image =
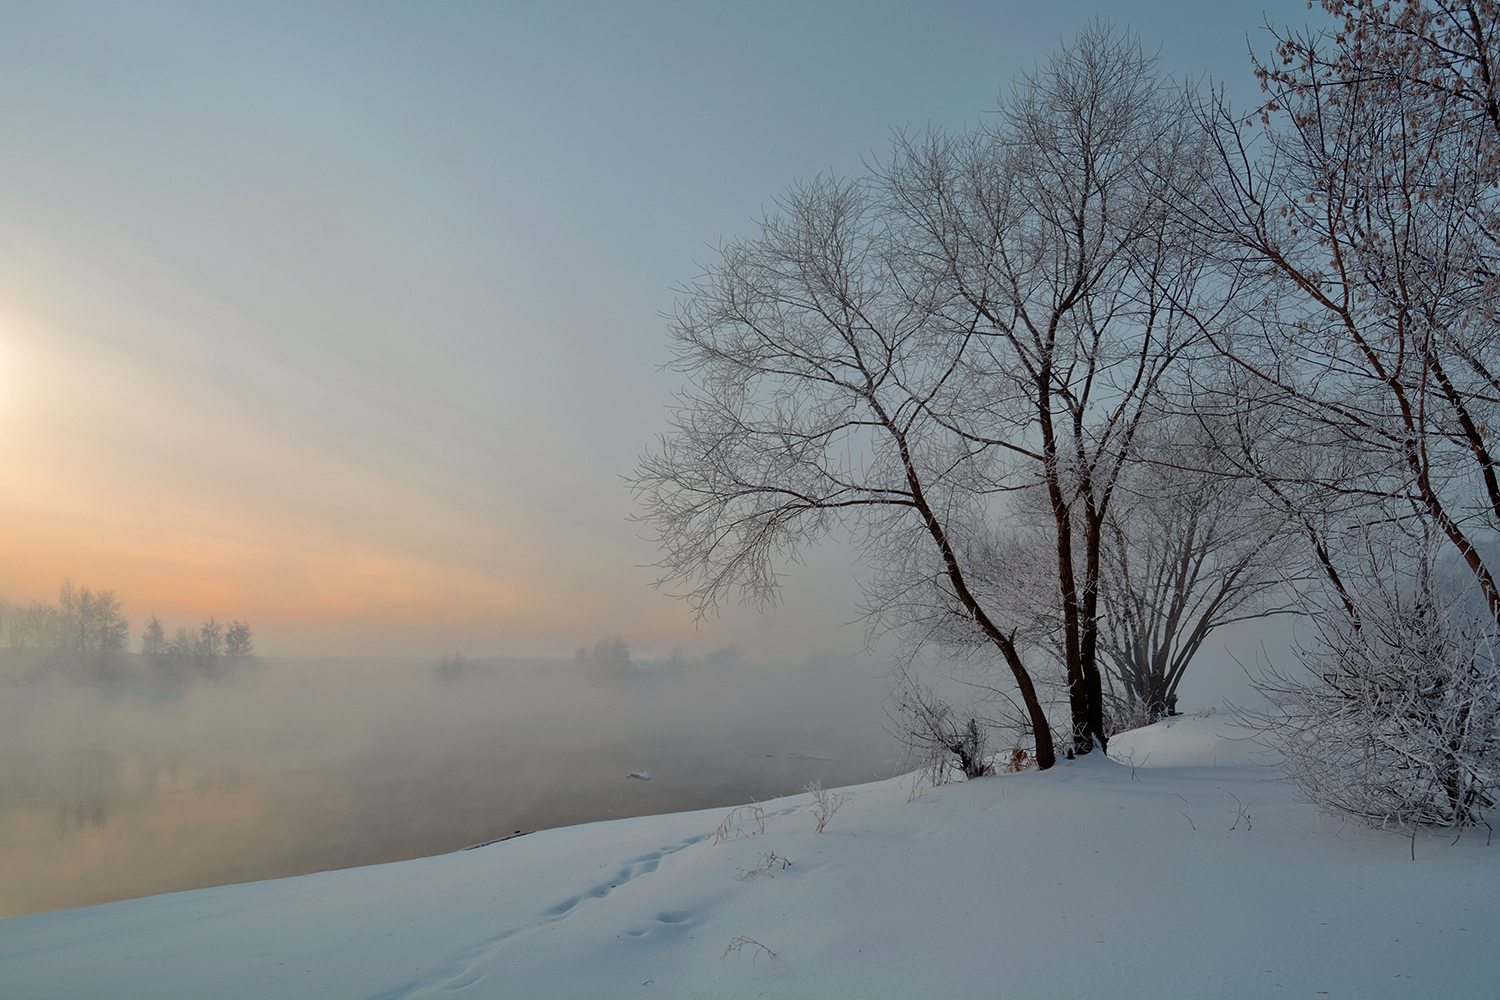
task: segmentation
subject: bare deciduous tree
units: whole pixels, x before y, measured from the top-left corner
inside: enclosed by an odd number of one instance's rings
[[[943,427],[927,405],[953,381],[967,342],[933,326],[932,291],[910,280],[873,183],[818,180],[796,187],[755,239],[733,242],[680,306],[674,327],[680,367],[690,373],[695,387],[681,400],[675,433],[642,462],[635,485],[666,552],[661,564],[668,580],[689,583],[688,597],[702,614],[736,588],[752,602],[774,600],[777,563],[840,523],[854,527],[869,546],[891,542],[910,552],[925,538],[957,602],[1005,656],[1037,724],[1038,756],[1051,764],[1050,728],[1012,634],[994,623],[968,589],[960,541],[966,527],[983,521],[982,484],[990,458]]]
[[[592,649],[581,647],[575,651],[575,663],[592,680],[603,683],[624,679],[631,671],[629,645],[621,638],[598,640]]]
[[[1143,459],[1127,464],[1105,529],[1102,588],[1105,615],[1101,645],[1109,665],[1117,717],[1139,724],[1151,723],[1175,710],[1177,686],[1210,634],[1226,624],[1292,611],[1293,593],[1283,589],[1298,582],[1285,560],[1294,538],[1285,510],[1264,502],[1254,478],[1243,476],[1220,442],[1235,439],[1204,414],[1154,419],[1140,436]]]
[[[152,613],[141,636],[141,654],[154,664],[160,662],[167,652],[169,643],[166,636],[164,627],[158,616]]]
[[[1296,781],[1320,803],[1380,823],[1471,823],[1493,797],[1494,639],[1500,616],[1496,569],[1481,543],[1500,527],[1500,484],[1494,458],[1500,387],[1495,371],[1500,124],[1493,70],[1500,62],[1500,8],[1488,0],[1325,0],[1324,7],[1341,19],[1335,31],[1278,34],[1275,58],[1257,68],[1270,98],[1254,118],[1242,121],[1220,102],[1203,118],[1228,179],[1196,207],[1201,224],[1221,242],[1224,265],[1251,290],[1242,323],[1209,337],[1233,369],[1246,402],[1275,412],[1259,435],[1242,437],[1240,464],[1300,525],[1327,586],[1323,603],[1309,602],[1318,638],[1302,651],[1308,675],[1268,674],[1265,688],[1277,709],[1266,719]],[[1484,608],[1475,617],[1432,581],[1436,566],[1461,566]]]
[[[66,651],[77,653],[112,655],[123,651],[129,636],[129,624],[112,590],[95,592],[89,587],[75,587],[70,579],[61,584],[57,606],[33,599],[27,607],[13,606],[6,615],[11,646]]]
[[[1500,384],[1495,373],[1496,180],[1500,180],[1500,119],[1492,118],[1494,84],[1483,78],[1495,61],[1493,4],[1442,4],[1414,1],[1394,4],[1357,2],[1324,4],[1347,17],[1340,32],[1282,35],[1275,62],[1259,70],[1271,96],[1255,128],[1219,105],[1207,123],[1228,177],[1199,216],[1223,243],[1223,260],[1255,291],[1243,322],[1213,342],[1245,379],[1258,402],[1281,411],[1247,465],[1302,511],[1330,506],[1368,521],[1413,517],[1430,523],[1467,564],[1496,619],[1500,621],[1500,587],[1475,538],[1500,526],[1500,487],[1493,452]],[[1336,474],[1306,478],[1297,456],[1308,451],[1339,452]]]
[[[63,628],[57,608],[44,602],[33,599],[27,606],[14,605],[7,623],[10,646],[17,648],[54,649],[61,648]]]
[[[1043,769],[1056,755],[1034,674],[1057,649],[1072,716],[1069,754],[1106,742],[1098,655],[1101,552],[1113,492],[1143,411],[1175,360],[1205,323],[1201,261],[1167,202],[1211,167],[1175,93],[1162,81],[1136,41],[1095,22],[1070,47],[1017,85],[995,125],[958,134],[899,138],[890,161],[864,181],[817,180],[797,187],[753,239],[731,243],[680,306],[674,327],[679,367],[693,378],[677,414],[677,431],[642,463],[636,486],[665,549],[666,579],[685,583],[700,614],[734,589],[755,602],[774,598],[776,564],[836,525],[853,527],[877,570],[869,610],[878,625],[995,649],[1018,689]],[[1052,551],[1049,592],[1040,604],[1019,605],[1006,563],[1008,497],[1045,497]]]
[[[167,646],[166,657],[169,662],[182,665],[190,663],[194,654],[195,641],[191,632],[186,628],[178,627],[171,642]]]
[[[223,654],[224,644],[224,625],[211,615],[200,627],[193,648],[193,655],[197,666],[205,676],[213,676],[218,668],[219,661]]]
[[[248,624],[238,620],[233,620],[226,630],[224,650],[226,656],[232,660],[238,661],[248,658],[253,655],[254,646],[252,633]]]
[[[902,142],[885,176],[904,221],[903,234],[935,286],[949,334],[973,340],[959,368],[961,389],[930,403],[943,425],[972,447],[995,450],[1005,471],[985,488],[1044,499],[1052,550],[1051,598],[1022,616],[1050,619],[1046,632],[1063,665],[1071,711],[1073,753],[1104,743],[1102,680],[1098,665],[1102,545],[1118,478],[1133,452],[1138,424],[1174,364],[1221,307],[1225,288],[1204,285],[1204,260],[1168,204],[1212,174],[1198,135],[1187,125],[1184,98],[1159,77],[1137,41],[1096,22],[1081,33],[1076,43],[1018,86],[996,125],[953,141],[937,136]],[[997,567],[1002,586],[1018,577]]]

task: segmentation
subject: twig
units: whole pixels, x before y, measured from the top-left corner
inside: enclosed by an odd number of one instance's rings
[[[736,880],[742,881],[754,876],[763,874],[773,878],[775,871],[783,871],[790,867],[792,862],[788,859],[773,852],[759,854],[762,863],[757,867],[752,869],[740,869],[739,874],[735,876]]]
[[[1219,786],[1219,790],[1224,792],[1234,798],[1237,804],[1237,816],[1234,824],[1230,827],[1230,831],[1237,829],[1240,820],[1244,820],[1247,825],[1247,831],[1252,829],[1251,817],[1248,811],[1248,804],[1241,801],[1235,794]]]
[[[756,962],[760,953],[764,952],[769,958],[775,959],[775,953],[759,942],[742,935],[735,938],[727,945],[725,950],[720,957],[721,961],[730,955],[739,953],[746,947],[752,947],[752,965]]]

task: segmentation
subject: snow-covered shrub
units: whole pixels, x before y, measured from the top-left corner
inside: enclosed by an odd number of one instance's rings
[[[1430,556],[1402,567],[1399,559],[1371,557],[1370,584],[1351,592],[1350,605],[1325,609],[1315,619],[1315,637],[1300,650],[1304,671],[1292,674],[1269,670],[1257,685],[1273,707],[1253,717],[1271,746],[1283,755],[1285,772],[1311,802],[1381,827],[1468,826],[1485,823],[1485,810],[1493,808],[1500,785],[1500,670],[1496,661],[1497,630],[1494,619],[1456,587],[1439,584]]]
[[[1142,728],[1156,721],[1145,701],[1124,697],[1114,690],[1113,677],[1105,692],[1103,717],[1105,735],[1111,739],[1120,733]]]
[[[909,670],[897,670],[895,682],[891,688],[887,712],[892,725],[891,732],[901,743],[918,770],[921,779],[934,786],[947,783],[951,768],[956,764],[967,779],[995,773],[988,759],[988,728],[971,712],[966,720]]]

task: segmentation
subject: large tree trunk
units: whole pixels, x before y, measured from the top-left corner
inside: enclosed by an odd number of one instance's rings
[[[1038,768],[1043,770],[1053,767],[1056,758],[1050,726],[1032,680],[1017,650],[1013,636],[1007,635],[996,626],[971,592],[945,529],[927,502],[924,490],[904,437],[900,432],[892,428],[905,469],[909,488],[914,504],[943,557],[947,574],[956,596],[984,633],[1002,653],[1020,691],[1034,735]]]

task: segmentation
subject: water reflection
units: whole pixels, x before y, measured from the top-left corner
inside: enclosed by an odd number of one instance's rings
[[[438,673],[432,663],[254,662],[224,678],[172,684],[117,668],[105,684],[0,652],[0,917],[156,893],[394,860],[449,851],[514,833],[579,822],[740,802],[796,792],[808,781],[848,784],[892,773],[892,749],[880,727],[881,677],[871,664],[825,658],[796,669],[761,669],[731,662],[608,674],[581,664],[475,661]],[[650,772],[650,781],[627,779],[630,771]]]

